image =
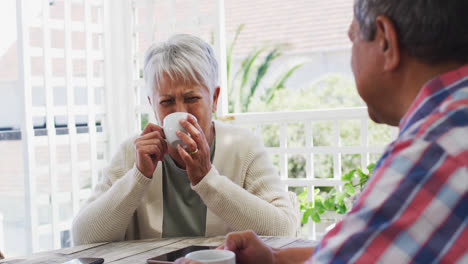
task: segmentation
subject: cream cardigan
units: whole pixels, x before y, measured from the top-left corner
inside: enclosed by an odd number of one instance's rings
[[[298,216],[292,207],[292,204],[261,141],[247,129],[233,126],[214,120],[216,135],[215,153],[212,168],[204,178],[192,189],[198,193],[207,206],[206,229],[205,236],[225,235],[229,232],[250,229],[262,235],[294,236],[297,228]],[[162,188],[162,166],[159,162],[151,180],[143,175],[135,166],[135,151],[133,143],[135,136],[124,142],[108,167],[104,170],[102,179],[74,219],[72,226],[72,238],[75,245],[107,241],[116,241],[153,238],[161,238],[163,213]]]

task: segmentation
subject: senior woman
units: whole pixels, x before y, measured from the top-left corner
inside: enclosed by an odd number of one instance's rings
[[[166,116],[174,112],[188,112],[197,118],[189,116],[179,122],[190,136],[179,131],[177,135],[186,145],[185,149],[179,145],[175,148],[165,142],[165,134],[160,126],[149,123],[141,134],[125,141],[104,172],[103,178],[94,190],[92,195],[74,219],[72,231],[74,245],[96,242],[182,236],[207,236],[224,235],[231,231],[251,229],[262,235],[277,235],[290,236],[295,235],[298,216],[294,211],[287,193],[283,190],[278,176],[260,140],[248,130],[212,120],[212,115],[216,110],[220,89],[217,83],[218,75],[218,66],[211,47],[199,38],[184,34],[172,36],[167,42],[151,46],[147,52],[144,64],[144,75],[149,94],[148,99],[160,125]]]

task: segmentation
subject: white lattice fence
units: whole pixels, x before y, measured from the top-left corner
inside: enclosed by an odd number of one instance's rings
[[[107,158],[106,114],[104,77],[103,26],[104,1],[55,1],[43,0],[41,5],[36,11],[32,2],[25,0],[18,0],[17,7],[18,49],[20,81],[23,97],[22,135],[25,170],[26,220],[28,251],[32,252],[69,246],[69,232],[73,215],[78,211],[81,200],[88,197],[92,186],[97,183],[100,171]]]
[[[383,151],[386,143],[396,136],[396,130],[389,127],[379,128],[369,120],[367,110],[364,106],[357,108],[295,111],[289,112],[252,113],[233,115],[233,124],[249,127],[258,135],[262,137],[269,153],[277,167],[279,175],[289,190],[298,191],[307,190],[308,201],[314,201],[314,188],[328,186],[342,186],[341,175],[349,168],[342,162],[350,163],[348,166],[365,168],[370,162],[374,162]],[[325,226],[318,227],[315,223],[309,220],[308,229],[306,236],[316,239],[323,234]],[[298,173],[296,169],[290,167],[294,164],[303,164]],[[373,140],[369,145],[369,138],[380,138],[380,140]]]

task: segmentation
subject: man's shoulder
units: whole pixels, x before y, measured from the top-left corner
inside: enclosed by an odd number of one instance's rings
[[[420,173],[422,169],[427,174],[434,169],[441,166],[445,168],[446,164],[451,164],[452,168],[460,166],[465,166],[468,159],[468,87],[465,96],[453,96],[442,102],[428,115],[417,123],[413,124],[414,128],[411,128],[401,134],[391,146],[391,150],[385,160],[385,168],[389,167],[393,170],[405,175],[409,173]]]
[[[439,104],[432,112],[419,122],[414,124],[415,128],[413,129],[409,129],[407,134],[402,135],[403,138],[410,138],[417,139],[428,142],[441,143],[450,141],[459,142],[464,142],[468,141],[468,114],[468,87],[461,89],[459,89],[446,99]]]

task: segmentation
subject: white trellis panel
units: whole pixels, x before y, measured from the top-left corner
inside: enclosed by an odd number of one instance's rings
[[[89,196],[90,190],[98,181],[99,172],[108,156],[106,119],[107,111],[105,96],[106,91],[104,71],[94,66],[104,64],[104,51],[103,47],[104,31],[103,13],[105,0],[58,0],[54,1],[42,0],[40,9],[36,15],[29,0],[17,0],[17,21],[20,88],[23,92],[23,113],[21,126],[25,172],[26,252],[55,249],[69,245],[72,217],[78,212],[81,201]],[[45,129],[35,129],[32,121],[39,118],[45,121]],[[38,94],[46,99],[42,102],[33,96]],[[39,68],[32,60],[42,60]],[[40,38],[32,33],[34,30],[41,33]],[[79,45],[82,38],[84,45]],[[95,125],[99,120],[100,126]],[[24,15],[31,13],[35,15]]]
[[[65,47],[65,65],[66,73],[65,77],[67,93],[67,126],[69,130],[70,159],[71,163],[70,170],[71,168],[72,192],[72,200],[73,212],[77,212],[79,209],[79,204],[80,200],[79,195],[80,190],[79,181],[77,149],[77,137],[75,120],[74,95],[73,86],[74,88],[72,65],[72,43],[71,32],[72,28],[71,13],[71,5],[70,1],[64,1],[64,19],[65,39],[64,43]]]
[[[17,33],[19,80],[20,87],[23,97],[22,106],[23,112],[21,126],[21,135],[23,143],[24,180],[25,184],[25,228],[26,232],[30,238],[37,233],[37,222],[36,197],[37,187],[36,189],[35,158],[33,144],[34,135],[32,113],[32,101],[31,78],[30,70],[31,68],[29,42],[30,42],[28,29],[29,17],[22,10],[26,10],[27,4],[25,1],[17,1]],[[38,248],[38,239],[30,239],[26,246],[26,249],[29,253]]]
[[[96,163],[97,159],[96,134],[96,124],[95,101],[95,84],[93,81],[93,66],[92,47],[91,16],[90,1],[83,0],[84,8],[85,41],[86,61],[86,76],[87,100],[89,112],[88,113],[88,131],[90,139],[89,142],[90,145],[89,150],[91,170],[92,187],[96,185],[98,181],[98,176]]]
[[[49,1],[42,1],[42,25],[43,41],[42,46],[43,52],[42,56],[43,60],[43,68],[44,72],[43,77],[43,81],[46,97],[46,125],[48,142],[49,168],[49,173],[50,195],[52,216],[51,219],[52,232],[53,248],[60,248],[60,232],[58,228],[58,224],[59,218],[58,213],[58,204],[56,196],[57,194],[57,179],[56,156],[56,146],[55,139],[56,135],[55,124],[55,116],[53,112],[54,98],[52,87],[50,81],[52,77],[52,62],[49,54],[51,45],[50,30],[48,25],[49,11]]]

